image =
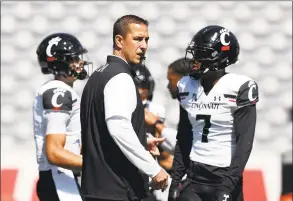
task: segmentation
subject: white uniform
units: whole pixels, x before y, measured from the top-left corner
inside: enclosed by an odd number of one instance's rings
[[[160,105],[154,103],[150,101],[147,101],[145,104],[146,109],[150,112],[159,117],[162,122],[164,122],[166,118],[166,111],[164,107]],[[173,133],[170,133],[170,135],[167,134],[167,135],[163,137],[166,137],[166,139],[162,144],[161,142],[160,147],[164,150],[168,151],[171,149],[173,150],[175,146],[176,142],[176,134],[174,137]],[[171,182],[172,181],[169,174],[169,179],[168,184],[169,184],[166,190],[163,192],[160,190],[154,190],[153,193],[156,198],[156,200],[161,201],[167,201],[168,199],[168,195]],[[152,135],[151,133],[147,133],[148,137],[152,137]],[[170,145],[171,143],[171,147]]]
[[[187,111],[189,120],[192,126],[193,140],[192,149],[190,155],[190,160],[210,165],[220,167],[226,167],[230,166],[231,159],[235,150],[236,144],[233,127],[233,113],[239,108],[245,106],[247,101],[251,102],[256,101],[255,91],[256,91],[257,84],[247,76],[230,73],[225,75],[217,82],[209,93],[205,94],[204,90],[199,80],[192,79],[188,76],[183,77],[178,83],[179,97],[181,106]]]
[[[160,146],[163,150],[173,154],[175,148],[176,142],[176,140],[177,130],[169,127],[165,127],[162,131],[161,133],[161,137],[165,137],[165,141],[164,142],[160,144]],[[147,110],[160,118],[160,121],[164,122],[166,118],[166,111],[164,107],[162,106],[149,101],[148,100],[145,104]],[[148,133],[148,137],[149,136],[152,134]],[[148,132],[148,129],[147,130]]]
[[[45,146],[46,134],[66,134],[66,142],[64,148],[69,151],[76,154],[80,154],[80,139],[81,135],[80,116],[80,99],[77,93],[68,85],[61,81],[55,80],[51,80],[42,85],[37,92],[34,100],[33,111],[34,132],[34,136],[36,147],[36,156],[39,167],[39,171],[44,171],[51,170],[53,179],[55,184],[60,201],[67,200],[81,201],[79,194],[78,188],[74,179],[73,171],[58,167],[57,167],[49,163],[46,155]]]
[[[150,101],[148,101],[145,103],[146,109],[150,112],[151,112],[155,115],[159,117],[162,122],[164,122],[166,118],[166,111],[164,107],[158,104],[156,104]]]

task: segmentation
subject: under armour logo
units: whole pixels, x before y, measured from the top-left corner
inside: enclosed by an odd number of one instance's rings
[[[218,98],[218,101],[221,101],[221,97],[219,96],[214,96],[214,100],[215,102]]]
[[[223,197],[226,198],[221,201],[227,201],[227,200],[230,196],[226,194],[223,195]]]

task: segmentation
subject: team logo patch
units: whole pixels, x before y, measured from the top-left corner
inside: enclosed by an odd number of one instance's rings
[[[77,98],[76,101],[72,100],[72,94],[67,90],[63,88],[57,87],[59,88],[53,88],[49,89],[43,93],[43,105],[44,109],[48,110],[63,111],[71,111],[73,106],[73,103],[77,102]]]
[[[257,90],[257,87],[255,82],[253,81],[249,81],[248,85],[249,89],[248,94],[248,98],[251,102],[255,103],[257,99],[257,97],[254,92],[255,91]]]
[[[54,61],[55,59],[56,58],[52,55],[55,53],[52,54],[51,50],[54,45],[57,46],[58,44],[62,39],[58,36],[59,37],[52,38],[48,43],[48,47],[47,45],[46,51],[47,57],[48,55],[47,61]]]
[[[230,50],[230,42],[229,37],[230,33],[229,32],[227,29],[223,29],[221,30],[220,31],[220,41],[223,46],[221,47],[221,51],[226,51]]]
[[[52,97],[51,102],[54,108],[53,109],[55,110],[59,110],[62,105],[64,104],[62,103],[58,104],[57,101],[59,97],[59,96],[64,97],[66,90],[61,88],[57,88],[53,90],[54,95]]]

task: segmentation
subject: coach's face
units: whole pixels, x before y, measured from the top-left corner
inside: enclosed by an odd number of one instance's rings
[[[143,24],[138,24],[132,23],[128,25],[128,27],[127,32],[122,42],[122,49],[123,55],[124,55],[127,62],[133,64],[137,64],[141,63],[147,50],[148,46],[149,35],[148,30],[148,26]]]

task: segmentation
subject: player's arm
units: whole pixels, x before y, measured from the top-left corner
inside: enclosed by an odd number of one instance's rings
[[[156,129],[157,134],[158,132],[158,137],[162,137],[165,138],[165,141],[161,144],[160,145],[161,148],[166,151],[173,154],[175,148],[176,142],[176,140],[177,130],[165,126],[164,122],[161,121],[159,117],[150,112],[145,109],[145,120],[146,124],[150,126],[154,126]]]
[[[169,127],[167,127],[164,125],[163,124],[164,128],[161,130],[161,134],[160,137],[162,137],[166,139],[160,146],[161,146],[161,148],[168,152],[172,154],[174,154],[176,143],[177,130]],[[161,126],[160,124],[157,127]]]
[[[140,142],[132,126],[131,120],[132,114],[136,107],[137,103],[137,99],[135,91],[135,86],[132,79],[128,74],[124,73],[120,73],[109,80],[105,87],[104,92],[105,118],[110,135],[126,157],[132,163],[140,170],[151,178],[155,177],[158,174],[162,171],[162,169],[151,155]]]
[[[80,171],[82,167],[82,156],[78,155],[75,154],[65,149],[64,148],[65,143],[66,139],[66,134],[58,134],[54,133],[56,134],[47,134],[46,139],[46,152],[48,159],[49,162],[54,165],[68,169],[73,170]]]
[[[231,193],[235,188],[241,181],[243,172],[250,155],[252,149],[255,131],[257,113],[255,104],[258,102],[258,88],[255,82],[250,81],[243,84],[240,88],[236,101],[238,109],[234,112],[234,126],[236,138],[236,147],[235,152],[232,158],[228,173],[224,178],[222,182],[222,190],[225,192]]]
[[[67,123],[70,117],[70,112],[72,109],[72,103],[71,94],[68,90],[63,94],[58,95],[52,91],[54,90],[49,90],[43,93],[43,104],[45,112],[44,116],[46,123],[46,130],[45,149],[48,161],[52,164],[61,167],[72,170],[81,170],[82,164],[82,157],[71,152],[65,149],[64,148],[66,140],[66,129]],[[58,100],[58,105],[63,104],[59,107],[55,107]]]
[[[172,194],[172,190],[176,190],[175,189],[181,181],[183,177],[186,173],[189,166],[190,159],[189,156],[191,150],[193,137],[192,132],[192,127],[188,117],[187,111],[181,106],[180,107],[180,115],[178,129],[176,146],[175,147],[173,163],[172,170],[171,174],[172,182],[169,193]]]

